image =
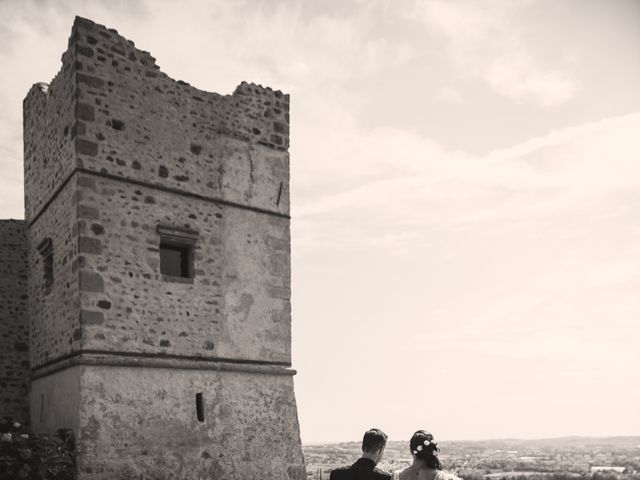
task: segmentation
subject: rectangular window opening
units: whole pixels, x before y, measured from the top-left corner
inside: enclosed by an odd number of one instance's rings
[[[189,278],[193,277],[192,268],[192,248],[189,246],[160,243],[160,263],[161,273],[165,275],[177,277]]]
[[[199,422],[204,422],[205,417],[204,414],[204,408],[203,393],[197,393],[196,396],[196,408],[197,418]]]
[[[159,247],[160,257],[160,268],[161,274],[167,277],[192,279],[194,276],[194,252],[196,241],[198,237],[198,232],[188,229],[166,226],[158,226],[157,230],[160,237],[160,243]]]

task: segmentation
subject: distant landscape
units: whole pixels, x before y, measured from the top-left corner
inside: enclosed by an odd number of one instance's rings
[[[511,480],[543,476],[547,480],[640,480],[640,436],[628,437],[570,437],[530,440],[509,439],[477,441],[443,441],[439,443],[441,460],[446,470],[456,474],[466,480]],[[343,443],[311,444],[304,446],[308,478],[315,480],[328,480],[330,470],[338,466],[352,464],[361,454],[359,441]],[[389,471],[394,471],[410,464],[411,458],[407,442],[391,441],[387,444],[384,461],[378,466]]]

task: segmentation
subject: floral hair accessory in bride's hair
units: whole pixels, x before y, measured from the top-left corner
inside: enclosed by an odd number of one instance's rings
[[[424,440],[422,445],[416,445],[415,449],[411,452],[416,455],[424,450],[426,454],[427,453],[431,452],[435,455],[437,455],[437,443],[434,441]],[[435,449],[426,449],[423,447],[426,447],[431,446],[436,447]]]
[[[439,448],[432,434],[424,430],[418,430],[413,435],[409,443],[410,451],[416,458],[426,462],[426,465],[434,469],[441,470],[442,466],[439,460],[438,455]]]

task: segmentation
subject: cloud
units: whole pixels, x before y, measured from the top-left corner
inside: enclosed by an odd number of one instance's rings
[[[483,72],[485,79],[491,87],[503,95],[519,102],[529,101],[537,101],[541,107],[550,107],[564,103],[572,99],[577,91],[574,83],[566,73],[559,71],[539,71],[535,66],[530,56],[521,51],[510,55],[495,58]]]
[[[0,219],[7,218],[23,218],[23,176],[22,155],[20,130],[10,119],[5,117],[0,114],[0,172],[3,172],[0,176]]]
[[[301,236],[297,240],[303,244],[324,244],[323,238],[334,248],[341,248],[341,239],[351,245],[368,244],[373,231],[405,233],[412,239],[416,238],[416,229],[433,228],[452,230],[476,228],[479,223],[501,229],[527,229],[577,209],[591,208],[593,214],[605,219],[618,209],[618,216],[627,216],[628,211],[619,212],[618,198],[621,193],[639,188],[640,171],[635,160],[639,146],[640,114],[631,114],[563,129],[481,156],[451,150],[419,135],[388,128],[359,133],[354,124],[344,123],[325,130],[336,136],[325,148],[305,141],[296,153],[306,161],[296,167],[296,179],[303,178],[294,192],[294,213]],[[345,236],[335,234],[339,219],[345,222]],[[328,230],[323,223],[330,218],[332,227]],[[331,181],[331,187],[324,188],[324,181]],[[359,241],[357,230],[362,224]],[[378,220],[372,224],[370,215]]]
[[[450,86],[443,86],[435,96],[435,100],[447,103],[458,104],[464,104],[465,102],[463,97],[461,93],[456,89]]]
[[[575,97],[578,88],[575,79],[564,68],[569,66],[560,60],[550,63],[549,56],[535,55],[536,45],[524,28],[526,21],[526,10],[533,2],[529,1],[495,0],[480,3],[474,2],[451,2],[440,0],[419,0],[407,12],[407,16],[421,22],[431,30],[439,32],[446,40],[453,64],[461,77],[482,79],[498,93],[515,101],[535,104],[545,108],[563,104]]]

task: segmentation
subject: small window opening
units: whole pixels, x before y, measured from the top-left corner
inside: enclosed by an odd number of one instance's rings
[[[174,227],[158,226],[158,231],[160,238],[160,244],[159,248],[160,256],[160,266],[161,274],[168,277],[189,278],[194,278],[194,250],[198,233],[194,231],[185,229],[179,229]]]
[[[196,408],[197,418],[199,422],[204,422],[205,417],[204,416],[204,406],[203,393],[197,393],[196,396]]]
[[[37,248],[41,256],[43,263],[43,271],[44,291],[45,295],[49,294],[52,289],[54,279],[53,262],[53,251],[51,238],[47,238],[40,243],[40,244]]]
[[[176,245],[161,243],[160,246],[160,260],[161,274],[175,277],[192,278],[191,259],[191,247],[187,246]]]

